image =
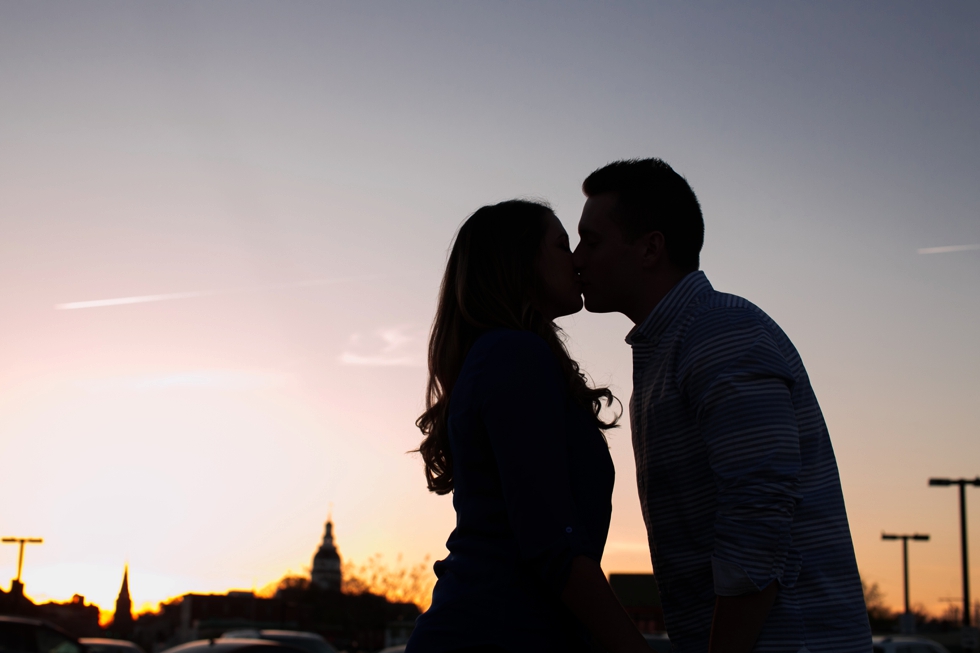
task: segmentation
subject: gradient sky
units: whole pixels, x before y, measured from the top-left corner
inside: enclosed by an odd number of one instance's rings
[[[66,599],[76,592],[110,608],[126,561],[137,606],[185,592],[259,587],[309,566],[331,504],[341,555],[358,563],[377,552],[412,563],[441,557],[455,519],[449,498],[427,494],[414,448],[424,381],[424,341],[451,235],[478,206],[517,196],[547,199],[573,235],[583,201],[579,184],[591,170],[617,158],[660,156],[688,178],[703,204],[707,231],[702,267],[717,288],[749,297],[782,324],[804,357],[832,433],[860,569],[896,607],[901,603],[901,545],[880,540],[881,530],[931,533],[932,542],[912,544],[912,601],[938,613],[960,591],[956,491],[926,486],[930,475],[980,475],[980,250],[919,254],[919,249],[980,244],[980,8],[976,3],[764,3],[740,4],[505,2],[239,2],[0,2],[0,535],[45,537],[27,552],[23,580],[34,599]],[[583,314],[564,319],[572,350],[592,376],[628,400],[632,375],[625,317]],[[618,475],[605,571],[651,569],[636,494],[628,427],[609,437]],[[971,492],[972,558],[980,566],[980,492]],[[66,309],[74,302],[159,295],[157,301]],[[14,576],[16,548],[0,546],[0,583]]]

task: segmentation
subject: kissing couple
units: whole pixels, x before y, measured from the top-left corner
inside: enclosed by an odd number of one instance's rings
[[[785,333],[762,310],[741,297],[717,292],[698,268],[705,228],[699,203],[688,182],[660,159],[617,161],[595,171],[582,183],[586,200],[578,227],[580,241],[573,252],[561,222],[547,205],[517,199],[478,209],[459,228],[448,259],[429,342],[426,410],[416,422],[425,436],[419,447],[429,490],[452,495],[458,521],[446,544],[450,555],[433,565],[437,579],[430,609],[419,617],[405,653],[649,652],[650,648],[614,595],[600,566],[610,521],[614,471],[604,434],[619,418],[606,419],[602,410],[614,401],[609,388],[593,386],[567,351],[555,319],[585,309],[591,312],[621,312],[636,325],[625,338],[633,353],[633,390],[629,410],[639,496],[672,650],[695,653],[871,653],[871,636],[831,440],[801,358]]]

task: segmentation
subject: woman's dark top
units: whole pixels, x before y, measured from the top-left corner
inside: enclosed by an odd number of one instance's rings
[[[573,557],[581,554],[600,562],[610,522],[614,469],[606,443],[590,414],[572,400],[556,357],[541,337],[525,331],[495,330],[482,335],[469,351],[450,398],[449,437],[453,459],[454,487],[453,503],[458,523],[447,541],[448,557],[433,565],[437,578],[431,608],[419,618],[405,653],[438,653],[477,646],[497,646],[510,652],[590,651],[589,634],[560,601]]]

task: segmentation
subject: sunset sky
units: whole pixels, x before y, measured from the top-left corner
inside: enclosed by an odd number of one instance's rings
[[[707,230],[701,265],[716,288],[748,297],[779,322],[801,351],[831,430],[861,573],[897,608],[901,602],[901,544],[880,541],[881,531],[930,533],[931,542],[911,544],[912,602],[939,614],[961,592],[956,490],[926,487],[929,476],[980,476],[980,4],[961,2],[683,4],[643,2],[101,2],[0,2],[0,536],[44,537],[25,552],[24,583],[34,600],[67,599],[76,592],[110,609],[127,562],[136,606],[184,593],[257,588],[309,566],[331,506],[340,554],[358,564],[376,553],[411,564],[440,558],[454,521],[451,499],[428,494],[414,449],[425,378],[424,343],[448,246],[459,222],[481,205],[519,196],[550,201],[576,243],[584,176],[616,158],[662,156],[689,180],[702,202]],[[617,472],[612,526],[603,563],[606,572],[650,571],[627,423],[609,437]],[[626,317],[582,313],[562,320],[572,352],[597,382],[610,384],[625,404],[632,389]],[[969,492],[974,596],[980,596],[980,489]],[[16,546],[0,546],[0,587],[16,574]]]

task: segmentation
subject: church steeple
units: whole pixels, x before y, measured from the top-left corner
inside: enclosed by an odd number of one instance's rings
[[[341,585],[341,560],[334,541],[332,519],[328,518],[322,543],[314,557],[311,575],[311,584],[318,589],[328,591],[340,591]]]
[[[123,636],[127,635],[131,632],[133,623],[131,599],[130,596],[128,582],[128,563],[124,569],[124,574],[119,594],[116,600],[115,610],[111,627],[111,631],[118,636]]]

